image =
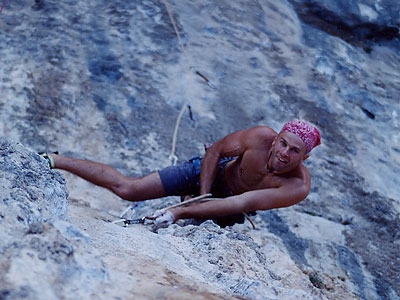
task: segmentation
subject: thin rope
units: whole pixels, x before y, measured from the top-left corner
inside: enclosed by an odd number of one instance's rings
[[[176,165],[178,158],[175,153],[176,148],[176,144],[179,126],[181,119],[186,108],[187,102],[185,102],[181,109],[177,119],[176,122],[173,136],[172,143],[171,153],[169,157],[170,160],[172,165]]]
[[[176,121],[173,137],[172,141],[171,152],[169,158],[171,162],[172,166],[176,164],[178,160],[178,158],[175,153],[176,149],[176,145],[178,133],[179,125],[182,117],[185,110],[188,105],[189,101],[185,101],[185,103],[183,104],[179,114]],[[178,42],[182,52],[187,64],[190,66],[191,65],[188,57],[184,48],[184,45],[181,38],[179,31],[177,27],[171,11],[168,4],[166,0],[161,0],[165,7],[176,35],[178,39]],[[188,67],[191,68],[193,67]]]
[[[175,21],[172,14],[171,10],[170,10],[168,2],[165,0],[161,0],[163,3],[166,9],[171,22],[178,39],[178,42],[181,48],[182,52],[184,55],[186,54],[185,51],[181,37],[179,32]]]
[[[198,196],[182,202],[176,203],[178,204],[171,205],[163,209],[165,211],[172,208],[186,206],[193,204],[195,202],[199,203],[204,202],[213,201],[217,201],[224,200],[224,198],[209,198],[213,196],[212,195],[211,193],[207,194],[206,194]],[[246,212],[242,212],[243,216],[249,221],[253,229],[256,229],[256,227],[254,223]]]
[[[2,5],[0,9],[0,14],[1,14],[3,9],[5,6],[7,2],[7,0],[4,0]]]

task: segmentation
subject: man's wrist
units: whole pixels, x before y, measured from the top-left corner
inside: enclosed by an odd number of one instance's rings
[[[176,220],[181,219],[181,215],[180,211],[181,211],[180,207],[176,207],[174,208],[173,208],[167,210],[171,213],[173,218],[173,222],[178,221]]]

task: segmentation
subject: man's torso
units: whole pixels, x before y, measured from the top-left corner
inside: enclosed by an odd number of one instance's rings
[[[302,178],[304,175],[304,170],[305,168],[302,164],[299,169],[290,174],[278,175],[268,170],[268,161],[270,158],[270,145],[261,145],[261,147],[256,147],[248,150],[240,157],[235,160],[228,163],[225,172],[225,179],[231,191],[237,195],[248,191],[264,189],[277,188],[281,187],[282,185],[289,184],[294,177]]]

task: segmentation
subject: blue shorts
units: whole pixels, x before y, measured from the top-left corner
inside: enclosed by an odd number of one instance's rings
[[[191,195],[195,196],[199,195],[200,183],[200,175],[202,160],[200,157],[195,157],[178,165],[170,166],[158,171],[163,185],[166,196],[182,196]],[[221,159],[218,165],[218,170],[216,178],[212,186],[211,192],[214,198],[223,198],[234,195],[227,185],[224,176],[225,172],[225,168],[228,162],[237,158],[233,157],[231,158],[227,158]],[[244,223],[244,217],[242,213],[228,216],[215,218],[213,220],[222,227],[230,226],[236,223]]]
[[[175,196],[198,195],[200,186],[200,174],[202,161],[202,157],[195,157],[178,165],[170,166],[158,171],[163,185],[166,196]],[[214,197],[227,197],[233,195],[229,189],[224,179],[224,171],[227,163],[237,158],[235,157],[231,158],[227,158],[221,159],[218,165],[218,172],[211,191]]]

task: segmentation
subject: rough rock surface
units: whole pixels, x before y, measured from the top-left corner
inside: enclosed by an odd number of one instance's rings
[[[400,145],[399,98],[400,82],[399,1],[378,1],[178,1],[164,0],[118,1],[34,1],[16,0],[7,2],[0,16],[0,78],[0,136],[0,186],[1,190],[0,213],[0,299],[15,299],[266,299],[400,299],[400,197]],[[137,176],[171,164],[171,153],[180,161],[203,152],[202,147],[232,131],[257,125],[268,125],[278,130],[284,122],[295,117],[307,119],[320,127],[324,142],[305,162],[313,177],[311,192],[305,201],[291,208],[259,213],[252,217],[256,230],[246,223],[223,229],[209,221],[196,226],[185,221],[154,233],[149,226],[135,225],[125,228],[111,223],[130,204],[69,174],[51,170],[36,151],[57,150],[64,154],[109,163],[127,175]],[[179,200],[174,197],[136,204],[130,211],[132,217],[139,217]],[[182,110],[175,148],[172,147],[174,129]]]

